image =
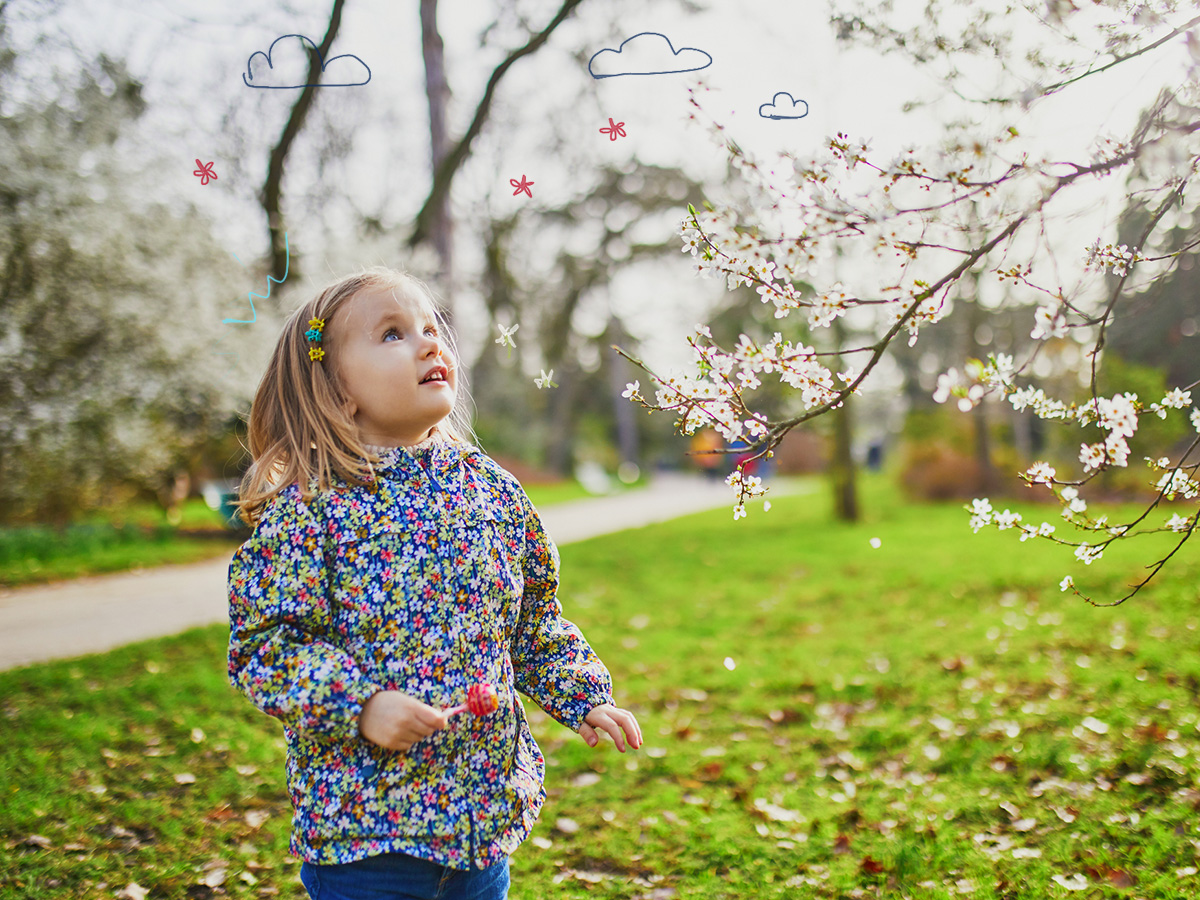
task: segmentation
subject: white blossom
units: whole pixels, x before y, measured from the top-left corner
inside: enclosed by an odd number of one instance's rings
[[[988,499],[974,499],[972,502],[970,525],[975,533],[992,520],[992,508]]]
[[[1066,319],[1059,310],[1048,306],[1037,308],[1035,312],[1035,326],[1030,335],[1034,340],[1043,340],[1049,338],[1065,337],[1067,330]]]
[[[1033,484],[1043,483],[1048,485],[1051,484],[1056,474],[1056,470],[1046,462],[1042,461],[1038,461],[1026,470],[1026,475],[1029,481]]]
[[[1188,531],[1191,522],[1190,518],[1183,517],[1177,514],[1173,514],[1170,520],[1168,520],[1165,526],[1167,529],[1176,532],[1184,532]]]
[[[1021,514],[1006,509],[1001,512],[994,515],[994,522],[1000,530],[1004,530],[1013,527],[1022,521]]]
[[[1100,468],[1104,463],[1107,457],[1104,443],[1097,443],[1095,444],[1082,444],[1079,457],[1084,466],[1085,472]]]

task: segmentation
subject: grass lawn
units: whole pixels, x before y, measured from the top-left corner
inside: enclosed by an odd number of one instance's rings
[[[232,554],[244,538],[224,528],[223,518],[196,497],[181,506],[182,519],[175,525],[168,524],[163,509],[152,504],[141,504],[116,512],[92,516],[60,532],[48,527],[0,528],[0,587],[11,587],[168,564],[183,564]],[[574,480],[551,484],[529,486],[526,491],[538,508],[593,496]],[[626,488],[615,481],[614,493]]]
[[[1119,608],[1094,609],[1056,586],[1069,571],[1082,586],[1125,584],[1149,557],[1115,549],[1087,570],[1066,552],[989,530],[973,536],[958,505],[909,507],[878,481],[865,491],[866,522],[851,527],[830,521],[825,493],[777,499],[736,524],[726,509],[563,547],[563,604],[613,671],[619,703],[637,712],[647,744],[624,756],[607,743],[595,750],[526,703],[548,762],[548,800],[534,835],[513,858],[513,898],[1001,898],[1171,898],[1200,895],[1197,696],[1200,686],[1196,553],[1189,553],[1158,583]],[[288,816],[280,729],[227,686],[224,673],[225,629],[216,627],[88,658],[0,673],[0,797],[0,897],[46,898],[181,897],[303,897],[297,862],[286,855]]]

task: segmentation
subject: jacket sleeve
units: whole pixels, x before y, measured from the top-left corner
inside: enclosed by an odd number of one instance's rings
[[[382,687],[364,676],[355,659],[331,642],[332,624],[327,588],[328,578],[320,528],[307,506],[293,495],[294,486],[282,492],[268,508],[251,538],[236,551],[228,575],[230,632],[228,666],[230,681],[264,712],[279,719],[295,731],[330,741],[343,742],[358,738],[358,717],[365,701]]]
[[[558,550],[544,528],[536,510],[522,489],[517,486],[525,516],[525,551],[523,559],[524,590],[512,653],[517,688],[532,699],[553,718],[572,730],[577,730],[592,709],[602,703],[613,703],[610,673],[575,625],[562,617],[562,608],[557,596],[560,561]]]

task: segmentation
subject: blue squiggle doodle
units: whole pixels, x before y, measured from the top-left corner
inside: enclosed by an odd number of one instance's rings
[[[224,317],[223,322],[227,324],[233,323],[250,324],[254,324],[257,318],[257,314],[252,300],[256,296],[263,300],[269,299],[271,292],[271,281],[281,285],[287,276],[290,266],[290,253],[288,247],[288,241],[287,234],[285,231],[285,271],[283,279],[274,279],[272,275],[268,275],[268,290],[266,295],[260,295],[253,291],[248,291],[248,297],[254,318],[251,320],[238,320]]]

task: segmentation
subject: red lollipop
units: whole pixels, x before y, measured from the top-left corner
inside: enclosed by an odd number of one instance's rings
[[[447,717],[465,711],[470,711],[473,715],[482,716],[492,713],[499,707],[499,699],[495,689],[490,683],[482,682],[471,685],[468,691],[467,702],[446,710]]]

